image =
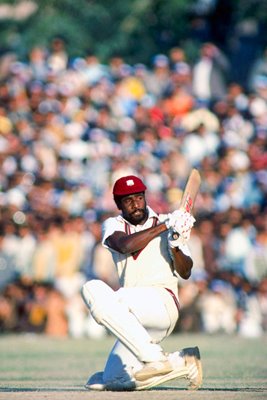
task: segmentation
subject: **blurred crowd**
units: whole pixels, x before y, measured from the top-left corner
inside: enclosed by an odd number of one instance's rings
[[[200,45],[198,59],[190,64],[182,47],[172,48],[168,54],[156,54],[149,65],[140,64],[128,65],[120,55],[115,55],[104,65],[95,54],[70,59],[63,41],[55,37],[48,48],[36,47],[30,50],[27,60],[19,60],[14,53],[4,54],[0,60],[0,306],[0,332],[31,332],[74,337],[101,337],[107,333],[91,319],[81,299],[80,288],[85,280],[98,276],[115,289],[120,287],[111,257],[101,245],[101,222],[107,217],[118,213],[112,195],[113,182],[120,176],[133,173],[141,176],[148,187],[147,203],[158,212],[170,212],[178,207],[184,185],[192,167],[198,168],[202,177],[202,185],[194,210],[196,221],[189,243],[195,265],[190,281],[180,281],[181,316],[175,331],[238,334],[249,337],[258,337],[267,332],[267,215],[266,211],[267,175],[267,51],[256,61],[247,79],[248,88],[244,88],[231,79],[231,64],[224,53],[211,42]]]

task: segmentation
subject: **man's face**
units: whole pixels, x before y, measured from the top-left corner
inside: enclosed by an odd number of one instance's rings
[[[127,195],[120,200],[120,209],[121,207],[123,217],[133,225],[144,224],[147,219],[148,215],[148,213],[146,205],[145,194],[143,193],[139,193],[135,194]]]

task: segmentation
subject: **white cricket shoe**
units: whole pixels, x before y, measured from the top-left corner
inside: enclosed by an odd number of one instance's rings
[[[184,367],[178,367],[180,368],[175,368],[170,372],[164,375],[152,377],[144,381],[140,381],[136,380],[136,390],[138,391],[150,389],[154,387],[162,384],[168,381],[170,381],[179,378],[187,378],[188,374],[188,368]]]
[[[86,389],[96,391],[138,391],[150,389],[169,381],[180,378],[184,378],[189,380],[188,390],[197,390],[202,384],[203,376],[199,347],[186,348],[181,351],[181,355],[185,360],[184,366],[171,367],[171,371],[164,374],[159,375],[159,371],[163,371],[163,367],[159,369],[159,364],[155,375],[145,379],[137,379],[138,373],[142,371],[147,367],[152,367],[151,364],[155,367],[155,363],[151,363],[146,366],[135,374],[135,381],[131,380],[127,381],[118,379],[108,383],[103,383],[103,372],[98,372],[91,376],[85,386]],[[169,363],[163,362],[167,370],[171,364]],[[148,368],[144,371],[147,375]],[[145,374],[141,374],[141,378],[145,376]],[[154,372],[156,368],[153,369]]]
[[[185,366],[186,366],[188,370],[188,374],[187,379],[189,379],[189,384],[188,389],[191,390],[196,390],[202,385],[203,377],[202,366],[199,348],[198,347],[195,347],[191,348],[186,348],[182,350],[183,356],[185,360]]]
[[[165,375],[169,373],[174,369],[168,359],[164,361],[163,361],[152,362],[146,363],[144,367],[140,370],[136,372],[134,376],[137,381],[144,381],[151,378],[158,376]]]
[[[184,366],[178,366],[173,368],[171,372],[165,374],[160,376],[154,376],[149,378],[145,380],[140,380],[136,379],[136,391],[146,390],[162,384],[169,381],[180,378],[184,378],[189,380],[188,390],[197,390],[201,386],[202,382],[202,364],[201,366],[199,347],[194,347],[192,348],[186,348],[181,351],[181,355],[184,359],[185,363]]]

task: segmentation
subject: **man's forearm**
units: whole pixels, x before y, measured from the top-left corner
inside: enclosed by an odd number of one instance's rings
[[[163,232],[167,230],[165,223],[162,223],[155,226],[142,231],[138,232],[128,235],[123,235],[116,239],[116,242],[111,239],[109,242],[110,246],[123,254],[130,254],[140,250],[146,246],[150,241],[159,235]]]
[[[177,273],[184,279],[188,279],[191,275],[191,271],[193,266],[193,262],[191,257],[186,255],[177,247],[171,249],[173,256],[174,267]]]

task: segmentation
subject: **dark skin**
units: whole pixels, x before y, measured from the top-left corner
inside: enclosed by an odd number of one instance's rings
[[[153,239],[158,236],[163,232],[169,230],[164,222],[157,225],[139,232],[134,233],[129,235],[121,231],[117,231],[107,238],[106,243],[113,249],[123,254],[132,254],[142,249]],[[148,217],[147,205],[146,204],[145,194],[143,192],[125,196],[115,200],[118,208],[122,211],[122,216],[133,225],[143,225],[146,221]],[[171,249],[173,256],[174,264],[174,268],[183,279],[187,279],[190,277],[193,264],[192,258],[186,255],[177,247]]]

